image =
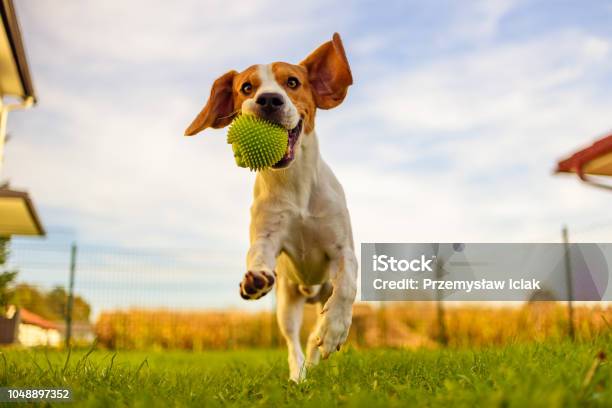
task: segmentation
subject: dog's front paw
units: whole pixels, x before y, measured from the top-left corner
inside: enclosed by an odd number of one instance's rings
[[[344,344],[348,336],[350,327],[352,320],[352,305],[350,302],[346,304],[336,304],[330,300],[323,310],[323,316],[317,328],[316,335],[317,345],[321,353],[321,357],[326,360],[333,351],[339,351],[341,346]]]
[[[243,299],[248,300],[256,300],[266,295],[273,287],[275,280],[275,274],[264,271],[250,271],[245,274],[241,283],[240,284],[240,294]]]

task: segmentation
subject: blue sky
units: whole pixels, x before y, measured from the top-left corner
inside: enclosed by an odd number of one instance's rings
[[[46,284],[66,282],[65,266],[29,267],[35,257],[43,265],[47,256],[27,248],[64,247],[73,239],[93,254],[129,260],[131,267],[119,272],[111,261],[95,261],[108,267],[83,271],[82,289],[102,307],[147,303],[209,307],[244,306],[235,290],[243,272],[253,175],[235,166],[223,130],[208,131],[194,138],[181,137],[184,129],[204,103],[213,80],[228,70],[279,60],[298,62],[336,30],[342,34],[355,79],[347,100],[337,109],[318,113],[317,126],[322,153],[345,187],[357,242],[504,242],[557,241],[561,224],[568,223],[576,241],[609,241],[612,234],[611,194],[581,185],[576,179],[550,174],[557,160],[612,129],[612,5],[608,2],[530,1],[400,2],[300,2],[252,1],[238,7],[225,1],[152,2],[23,0],[16,4],[40,104],[32,110],[11,113],[3,176],[32,193],[49,233],[47,241],[17,240],[14,253],[22,268],[22,279]],[[161,302],[143,282],[162,290],[168,279],[191,290],[189,299],[181,290],[170,291]],[[142,291],[139,296],[101,289],[106,284]],[[141,257],[150,254],[168,254],[152,268]]]

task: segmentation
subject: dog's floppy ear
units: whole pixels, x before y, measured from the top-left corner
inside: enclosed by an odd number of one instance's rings
[[[205,106],[185,131],[185,136],[192,136],[209,127],[216,128],[221,128],[227,126],[232,120],[234,116],[233,87],[233,80],[237,72],[232,70],[219,77],[213,84],[209,98]]]
[[[352,75],[339,33],[334,33],[331,41],[325,43],[319,47],[304,60],[299,64],[306,68],[308,72],[309,81],[312,87],[317,107],[323,109],[329,109],[337,106],[344,100],[349,86],[353,83]]]

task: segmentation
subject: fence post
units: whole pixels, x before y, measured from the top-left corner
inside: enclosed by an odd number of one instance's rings
[[[442,345],[446,346],[448,343],[448,338],[446,329],[444,313],[444,309],[441,290],[438,288],[436,291],[437,319],[438,321],[438,340]],[[435,276],[438,281],[442,279],[442,274],[443,268],[442,261],[437,257],[435,264]]]
[[[71,343],[72,329],[72,318],[74,298],[74,284],[76,264],[77,248],[76,243],[73,242],[71,248],[70,268],[69,281],[69,286],[67,303],[66,316],[66,328],[65,337],[66,347],[69,348]]]
[[[567,226],[563,226],[562,231],[562,235],[565,251],[565,263],[566,281],[568,297],[567,306],[568,304],[568,334],[571,340],[575,340],[575,333],[573,311],[573,287],[572,270],[570,250],[568,231]]]

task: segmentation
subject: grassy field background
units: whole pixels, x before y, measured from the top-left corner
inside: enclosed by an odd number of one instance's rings
[[[610,355],[612,344],[610,337],[606,336],[587,342],[551,342],[510,345],[476,349],[366,350],[346,349],[310,371],[306,382],[295,384],[287,381],[286,352],[282,350],[208,351],[200,352],[178,351],[107,351],[103,350],[66,352],[38,350],[3,349],[0,360],[0,382],[2,386],[21,387],[71,387],[78,405],[95,407],[118,406],[164,407],[169,406],[362,406],[489,406],[512,407],[539,406],[612,406],[612,368],[603,355]]]

